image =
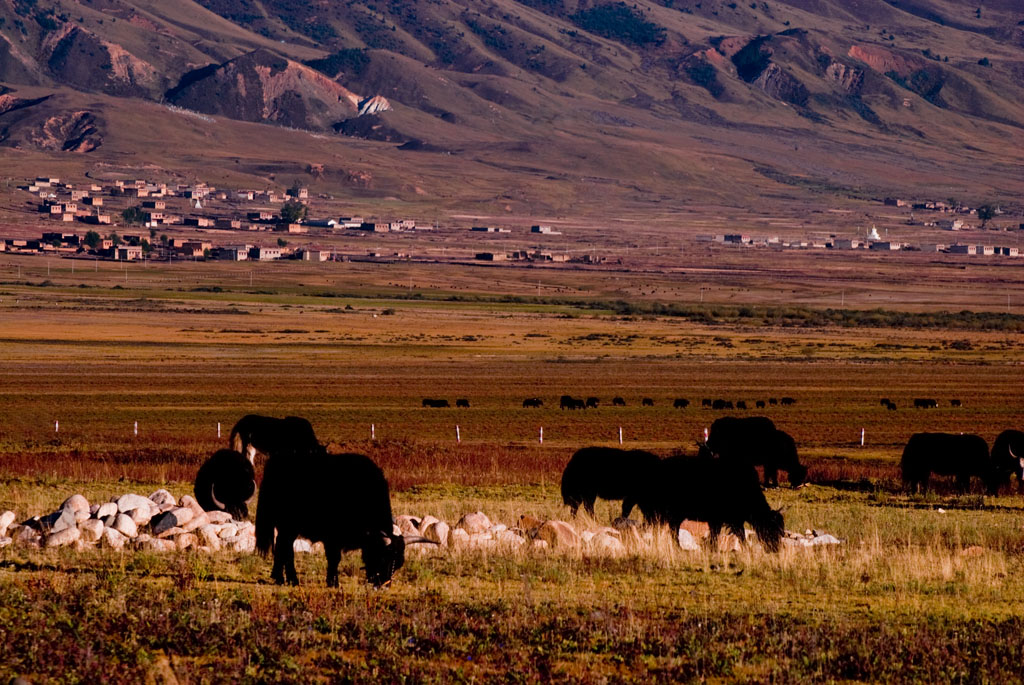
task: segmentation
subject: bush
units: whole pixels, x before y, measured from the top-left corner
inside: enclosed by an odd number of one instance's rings
[[[663,44],[665,37],[665,29],[644,19],[643,15],[631,8],[622,1],[614,4],[600,5],[578,12],[570,16],[571,20],[583,29],[609,39],[617,40],[623,43],[637,47],[655,46]]]

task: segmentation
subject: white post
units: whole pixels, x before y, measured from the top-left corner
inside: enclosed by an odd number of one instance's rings
[[[138,424],[137,419],[134,423],[134,429],[133,427],[134,433],[134,435],[138,436]]]
[[[540,427],[539,432],[539,444],[543,444],[544,437],[543,435],[544,431],[543,427]]]
[[[865,429],[863,428],[862,427],[860,441],[860,446],[864,448],[865,438]]]
[[[59,432],[59,420],[55,420],[55,433]]]
[[[456,434],[457,442],[461,444],[461,440],[460,429],[459,425],[456,425]]]
[[[623,437],[622,428],[621,425],[618,429],[618,441],[620,445],[623,444]]]
[[[219,440],[221,437],[221,423],[217,421],[217,436]]]
[[[708,440],[709,435],[709,431],[707,427],[705,427],[703,431],[704,440],[705,444]]]
[[[375,425],[373,424],[371,424],[371,440],[375,440]]]

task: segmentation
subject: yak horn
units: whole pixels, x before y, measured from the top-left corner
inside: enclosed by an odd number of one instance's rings
[[[782,506],[778,509],[776,511],[781,514],[782,513],[790,508],[792,506],[787,504]]]
[[[403,537],[405,544],[429,543],[430,544],[440,545],[439,541],[432,540],[423,536],[414,536],[408,535]]]
[[[1007,444],[1007,448],[1011,458],[1018,459],[1017,455],[1013,452],[1012,448],[1012,444],[1013,443],[1009,442]]]
[[[215,485],[211,484],[210,489],[210,496],[215,506],[222,511],[226,510],[226,505],[217,499],[214,493],[214,486]]]

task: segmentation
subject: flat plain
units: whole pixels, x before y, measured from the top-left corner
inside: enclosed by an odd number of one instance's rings
[[[512,527],[521,515],[567,519],[557,488],[561,470],[574,449],[592,444],[623,445],[688,455],[718,412],[699,406],[705,397],[753,402],[789,396],[796,404],[762,410],[796,439],[812,484],[766,491],[772,506],[786,505],[786,528],[826,530],[845,542],[827,549],[682,553],[662,531],[653,547],[613,559],[576,552],[437,551],[411,554],[391,585],[379,593],[365,585],[357,553],[344,557],[341,589],[324,588],[322,554],[301,559],[299,589],[270,585],[269,562],[253,555],[0,549],[0,678],[22,673],[34,681],[339,681],[784,681],[1019,682],[1024,568],[1024,500],[1016,492],[956,494],[941,478],[927,496],[900,492],[898,460],[908,435],[922,430],[978,433],[990,442],[1001,430],[1024,425],[1024,321],[1014,303],[1023,285],[1019,266],[973,262],[966,275],[953,257],[849,263],[800,253],[788,260],[765,260],[721,250],[710,269],[690,257],[649,269],[523,269],[406,262],[248,265],[185,263],[124,266],[100,262],[0,256],[0,507],[26,517],[51,511],[75,491],[97,502],[127,491],[189,493],[194,472],[244,413],[306,416],[332,450],[365,451],[381,465],[390,481],[395,514],[433,514],[451,523],[477,509]],[[560,411],[561,394],[602,398],[597,410]],[[425,409],[424,397],[467,398],[469,409]],[[595,521],[576,522],[579,527],[607,525],[615,506],[600,502]],[[915,397],[935,397],[939,409],[913,410]],[[545,400],[541,409],[523,409],[527,396]],[[677,397],[691,400],[686,410],[671,407]]]

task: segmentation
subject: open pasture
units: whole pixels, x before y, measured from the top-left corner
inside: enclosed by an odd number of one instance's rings
[[[1024,349],[1017,331],[983,327],[761,325],[615,312],[550,302],[407,300],[372,284],[352,296],[314,297],[295,284],[196,290],[191,286],[40,285],[14,279],[0,288],[0,407],[0,507],[25,516],[50,511],[74,491],[100,501],[130,489],[146,494],[160,486],[185,495],[200,461],[225,444],[232,423],[244,413],[306,416],[326,444],[370,454],[389,476],[395,513],[432,514],[451,522],[477,508],[510,527],[523,515],[566,518],[558,493],[559,474],[572,451],[586,444],[616,445],[621,425],[625,446],[689,454],[718,412],[699,407],[703,397],[753,401],[790,395],[797,404],[760,410],[795,437],[813,485],[767,491],[772,506],[786,505],[787,529],[821,529],[846,540],[832,549],[683,553],[664,535],[654,550],[609,560],[577,552],[558,554],[467,552],[414,554],[383,593],[366,589],[357,553],[344,556],[340,591],[323,587],[324,556],[304,555],[299,590],[269,585],[270,563],[254,556],[0,549],[0,678],[20,673],[39,680],[135,682],[173,672],[179,682],[379,680],[385,682],[655,680],[1000,682],[1019,678],[1024,577],[1024,500],[1014,493],[957,495],[942,481],[930,495],[909,497],[898,492],[900,450],[916,431],[977,432],[990,442],[999,431],[1024,424]],[[560,394],[601,397],[601,407],[577,412],[557,409]],[[469,409],[423,409],[424,397],[468,398]],[[597,526],[612,520],[614,505],[600,501],[597,510]],[[913,410],[914,397],[934,397],[939,409]],[[523,398],[543,397],[542,409],[523,409]],[[895,413],[879,405],[882,396],[898,403]],[[685,410],[671,408],[677,396],[691,400]]]

